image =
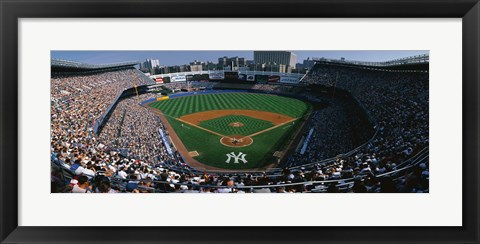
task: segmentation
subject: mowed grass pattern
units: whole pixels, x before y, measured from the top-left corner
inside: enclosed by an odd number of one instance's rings
[[[197,95],[177,98],[154,102],[149,105],[160,110],[165,114],[177,118],[181,116],[193,113],[212,110],[225,109],[243,109],[267,111],[287,115],[296,118],[301,116],[308,107],[306,103],[297,99],[273,95],[249,93],[221,93],[217,94],[213,94]]]
[[[149,105],[162,111],[188,151],[196,151],[200,154],[193,158],[207,165],[225,169],[235,170],[259,168],[277,161],[273,153],[285,145],[285,141],[292,136],[293,132],[300,123],[290,122],[261,134],[252,137],[253,144],[243,147],[229,147],[220,143],[220,136],[183,123],[175,119],[181,116],[198,112],[213,110],[239,109],[267,111],[286,115],[296,118],[304,116],[310,109],[311,105],[300,100],[273,95],[249,93],[221,93],[217,94],[211,94],[188,96],[155,102]],[[225,135],[241,134],[239,135],[248,135],[272,127],[273,123],[241,115],[232,115],[201,122],[200,126]],[[247,163],[226,163],[227,158],[226,154],[233,153],[240,153],[246,154]],[[228,125],[233,122],[242,122],[244,127],[232,127]]]
[[[288,123],[262,134],[253,137],[254,143],[246,147],[234,148],[222,145],[220,142],[221,137],[188,125],[181,126],[181,122],[172,118],[167,118],[177,134],[189,151],[195,150],[200,154],[194,158],[198,161],[211,166],[231,170],[237,170],[257,168],[263,167],[267,164],[275,162],[276,158],[273,155],[285,138],[291,135],[291,133],[298,124]],[[240,152],[247,155],[245,158],[249,162],[235,164],[232,162],[226,164],[227,155],[232,152],[238,155]]]
[[[245,116],[241,115],[229,115],[231,116],[226,116],[206,121],[200,122],[199,126],[216,132],[226,136],[233,135],[249,135],[260,131],[268,128],[274,126],[271,122]],[[234,127],[229,124],[233,123],[235,122],[239,122],[244,125],[239,127]]]

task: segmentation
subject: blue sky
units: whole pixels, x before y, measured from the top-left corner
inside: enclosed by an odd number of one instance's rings
[[[161,65],[169,66],[174,65],[186,64],[195,60],[204,61],[202,62],[210,61],[217,63],[219,57],[227,56],[229,57],[236,56],[243,57],[249,60],[253,60],[253,51],[218,51],[213,51],[51,51],[51,57],[60,59],[95,64],[113,63],[129,61],[142,61],[148,58],[155,59],[159,59]],[[347,60],[370,61],[384,61],[411,56],[428,53],[428,50],[368,50],[356,51],[352,50],[346,51],[301,51],[289,50],[297,55],[297,62],[301,62],[309,57],[321,57],[338,59],[344,56]]]

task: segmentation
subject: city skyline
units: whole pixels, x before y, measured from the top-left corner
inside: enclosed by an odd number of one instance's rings
[[[51,58],[61,59],[78,62],[93,64],[99,64],[116,63],[130,61],[137,61],[142,62],[148,59],[158,59],[160,62],[160,66],[171,66],[188,64],[196,60],[203,62],[210,62],[217,63],[219,57],[234,57],[236,56],[244,58],[247,60],[253,60],[253,51],[216,50],[206,51],[111,51],[61,51],[51,50]],[[344,58],[348,60],[365,61],[378,62],[430,53],[426,50],[364,50],[334,51],[330,50],[320,51],[288,50],[297,55],[297,63],[301,63],[308,58],[328,58],[337,59]]]

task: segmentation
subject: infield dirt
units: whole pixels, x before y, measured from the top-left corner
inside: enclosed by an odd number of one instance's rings
[[[209,111],[204,111],[186,115],[179,117],[180,120],[188,122],[192,124],[199,125],[202,121],[206,121],[217,118],[230,115],[241,115],[263,120],[268,121],[276,125],[284,123],[290,121],[295,118],[285,115],[271,112],[255,110],[213,110]]]
[[[214,170],[223,170],[223,169],[204,164],[196,160],[192,157],[187,149],[181,140],[175,132],[175,131],[168,121],[164,114],[159,110],[152,108],[148,107],[148,105],[145,105],[145,107],[149,108],[155,113],[159,116],[165,126],[174,145],[177,150],[183,157],[187,164],[188,164],[192,167],[199,169]]]
[[[278,113],[259,110],[243,109],[229,109],[211,110],[192,113],[177,117],[170,116],[165,114],[159,109],[155,107],[150,107],[147,103],[143,106],[148,107],[158,114],[166,128],[174,145],[177,150],[183,157],[186,163],[193,167],[198,169],[215,170],[244,171],[253,171],[264,170],[273,167],[277,164],[273,162],[268,162],[262,166],[242,169],[229,169],[219,168],[205,164],[199,161],[198,157],[202,157],[202,152],[198,151],[194,153],[193,151],[188,151],[185,145],[169,122],[169,120],[176,120],[176,126],[180,126],[179,122],[184,123],[180,125],[187,129],[195,127],[199,129],[220,137],[220,144],[228,147],[239,148],[248,146],[254,144],[254,136],[262,134],[300,119],[287,115]],[[221,134],[215,131],[202,127],[203,123],[218,118],[235,115],[249,117],[253,119],[262,120],[266,122],[270,122],[273,126],[256,132],[249,135],[241,135],[234,133],[230,134],[225,132]],[[235,122],[230,122],[229,126],[234,127],[239,127],[246,126],[241,122],[233,120]],[[268,144],[263,137],[263,146]],[[194,146],[191,150],[196,150]],[[277,151],[277,157],[279,156]],[[201,160],[206,160],[202,158]]]
[[[226,146],[233,147],[243,147],[251,145],[253,143],[253,139],[251,137],[239,135],[230,135],[227,137],[222,137],[220,140],[221,143]]]

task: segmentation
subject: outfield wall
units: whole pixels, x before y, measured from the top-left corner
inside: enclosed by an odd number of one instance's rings
[[[280,72],[260,71],[237,71],[221,70],[211,71],[207,70],[205,71],[194,71],[174,73],[151,75],[149,76],[151,80],[158,78],[164,78],[168,77],[173,82],[181,82],[197,80],[205,80],[221,82],[228,81],[232,82],[253,83],[265,83],[269,82],[276,83],[285,83],[298,84],[301,79],[304,75],[299,73],[284,73]]]
[[[296,95],[281,93],[272,92],[268,92],[261,90],[253,90],[255,89],[247,90],[248,89],[240,90],[219,89],[217,90],[210,90],[202,91],[190,92],[186,92],[171,94],[169,95],[169,99],[171,99],[195,95],[217,94],[226,93],[252,93],[269,94],[287,97],[296,98],[305,100],[309,100],[307,96],[300,95]],[[156,97],[152,99],[144,100],[139,104],[144,105],[156,101]]]

